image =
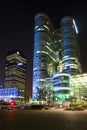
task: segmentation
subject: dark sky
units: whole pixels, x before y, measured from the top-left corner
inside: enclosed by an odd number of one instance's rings
[[[5,59],[6,53],[7,51],[15,48],[23,50],[23,51],[26,55],[28,60],[27,79],[27,86],[29,89],[27,90],[31,91],[32,81],[32,68],[33,52],[34,30],[33,32],[34,24],[34,18],[37,13],[43,12],[47,14],[52,22],[55,28],[59,28],[60,20],[65,16],[72,16],[75,20],[78,28],[79,34],[78,33],[80,43],[81,57],[81,61],[83,72],[87,72],[87,57],[86,59],[87,53],[87,4],[84,3],[77,0],[73,1],[73,2],[70,0],[63,0],[65,1],[59,0],[53,0],[55,1],[49,0],[29,0],[28,2],[24,1],[6,2],[0,2],[0,81],[3,82],[4,80],[4,71]]]

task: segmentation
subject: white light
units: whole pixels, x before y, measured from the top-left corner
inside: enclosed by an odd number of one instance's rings
[[[68,87],[59,87],[61,88],[56,87],[55,86],[54,91],[65,90],[70,90],[70,88]]]
[[[49,55],[53,60],[53,61],[57,62],[56,61],[51,55],[50,56],[48,52],[42,51],[38,51],[35,53],[43,53]]]
[[[37,79],[37,81],[45,81],[45,79]]]
[[[19,55],[20,54],[17,50],[17,54]]]
[[[24,64],[23,63],[19,63],[16,65],[20,66]]]
[[[78,30],[74,19],[73,18],[73,22],[76,32],[77,34],[78,32]]]
[[[47,42],[47,45],[51,45],[51,43],[49,42]]]
[[[53,75],[53,79],[54,77],[63,76],[69,76],[69,74],[63,73],[57,73]]]
[[[45,29],[41,28],[36,29],[39,31],[43,31]]]
[[[49,51],[52,52],[53,52],[52,49],[50,49],[46,44],[46,49],[47,47]]]
[[[44,26],[49,32],[49,28],[45,25]]]
[[[58,41],[61,42],[61,40]]]
[[[35,26],[34,30],[35,29],[36,29],[40,26]]]

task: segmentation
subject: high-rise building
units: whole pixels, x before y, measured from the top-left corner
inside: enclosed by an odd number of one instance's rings
[[[38,96],[37,92],[39,87],[40,88],[42,89],[44,88],[46,83],[45,78],[51,77],[53,73],[57,72],[56,71],[55,62],[56,62],[55,57],[55,53],[53,49],[54,48],[53,41],[51,37],[52,37],[52,34],[53,30],[54,30],[50,20],[49,19],[45,14],[38,14],[37,16],[36,14],[35,21],[35,26],[34,31],[35,29],[34,42],[34,52],[33,69],[33,97]]]
[[[6,55],[5,71],[5,78],[4,85],[6,89],[7,87],[9,91],[10,89],[8,88],[17,88],[18,90],[18,95],[23,96],[24,96],[24,92],[26,84],[26,67],[27,59],[23,52],[19,50],[15,49],[14,50],[8,51]]]
[[[64,17],[61,21],[61,26],[62,42],[62,58],[63,72],[69,73],[70,75],[77,74],[81,73],[81,66],[79,61],[80,57],[80,53],[79,48],[78,38],[77,34],[78,34],[77,28],[75,22],[75,20],[70,17]]]
[[[79,46],[78,39],[78,31],[76,26],[75,21],[72,17],[68,17],[68,16],[63,18],[60,23],[60,28],[55,30],[50,20],[47,15],[43,13],[40,13],[35,16],[34,39],[34,48],[33,67],[33,83],[32,96],[34,99],[38,99],[41,100],[45,99],[44,96],[47,98],[49,92],[46,92],[46,90],[48,91],[50,87],[50,91],[51,90],[53,90],[53,96],[51,95],[53,98],[54,95],[65,94],[70,94],[69,75],[74,75],[79,74],[82,72],[80,62]]]

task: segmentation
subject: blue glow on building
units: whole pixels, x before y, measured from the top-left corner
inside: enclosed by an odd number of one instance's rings
[[[15,88],[6,88],[0,89],[0,99],[4,99],[2,100],[9,99],[19,99],[24,98],[23,94],[24,96],[24,90],[19,89],[14,87]]]

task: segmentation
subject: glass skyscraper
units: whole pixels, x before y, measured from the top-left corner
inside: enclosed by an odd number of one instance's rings
[[[81,68],[79,60],[80,59],[79,48],[78,38],[77,36],[78,32],[76,27],[75,20],[70,17],[64,17],[61,21],[61,26],[62,42],[62,58],[63,72],[69,73],[71,75],[81,73]]]
[[[38,14],[37,16],[36,14],[35,21],[35,25],[34,32],[35,30],[34,41],[34,52],[33,69],[33,97],[34,97],[38,96],[38,92],[37,94],[38,89],[42,89],[45,88],[46,84],[46,82],[45,78],[51,77],[52,75],[52,74],[56,72],[55,61],[56,63],[55,57],[55,53],[53,49],[54,47],[53,43],[52,34],[53,30],[54,30],[51,22],[49,18],[44,14]]]
[[[33,86],[32,93],[33,99],[37,99],[41,100],[46,99],[43,97],[47,97],[49,94],[49,93],[45,91],[50,89],[53,90],[53,97],[54,95],[63,94],[70,94],[69,75],[74,75],[79,74],[83,71],[81,71],[80,58],[79,49],[78,36],[78,31],[74,19],[70,17],[65,17],[61,20],[59,29],[54,29],[54,28],[50,20],[47,15],[43,13],[40,13],[35,16],[34,39],[34,48],[33,67]]]

